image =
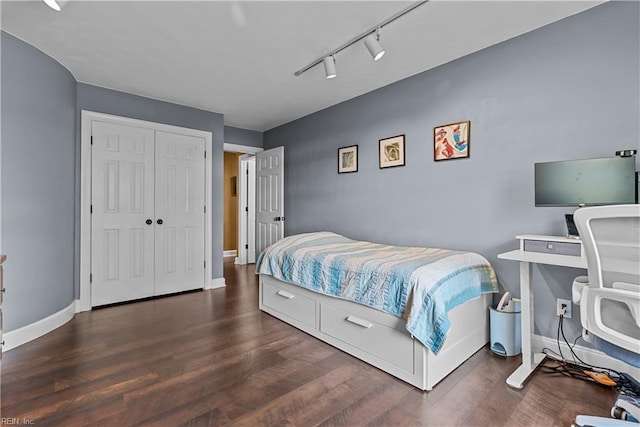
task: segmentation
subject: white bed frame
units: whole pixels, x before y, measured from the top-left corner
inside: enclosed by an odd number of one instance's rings
[[[444,345],[437,356],[409,334],[402,319],[363,305],[345,300],[327,296],[278,280],[268,275],[260,274],[259,308],[263,311],[416,387],[428,391],[489,341],[488,320],[488,308],[491,302],[491,293],[452,309],[448,314],[452,325]]]

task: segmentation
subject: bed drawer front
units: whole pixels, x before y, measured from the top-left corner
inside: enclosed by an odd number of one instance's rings
[[[263,283],[263,299],[262,303],[266,306],[294,319],[316,328],[316,303],[314,300],[307,298],[289,290],[286,291],[268,283]]]
[[[395,329],[377,323],[360,316],[356,316],[344,311],[322,304],[321,306],[320,331],[384,360],[409,372],[414,372],[413,352],[414,342],[409,335]]]

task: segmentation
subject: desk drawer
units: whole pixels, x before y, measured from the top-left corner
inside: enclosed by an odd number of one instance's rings
[[[263,281],[263,290],[262,301],[263,305],[275,310],[287,316],[311,326],[317,329],[316,320],[316,305],[315,301],[288,290],[283,290],[278,287]]]
[[[574,243],[537,240],[533,240],[525,239],[523,247],[524,251],[529,252],[549,253],[550,254],[574,256],[581,257],[581,243],[579,242]]]
[[[362,317],[352,315],[347,312],[322,304],[321,309],[320,331],[373,355],[409,372],[414,372],[413,349],[414,343],[409,334],[377,323]]]

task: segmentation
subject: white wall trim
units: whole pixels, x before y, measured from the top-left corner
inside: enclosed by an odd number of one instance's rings
[[[255,154],[264,151],[264,148],[234,144],[225,142],[223,146],[223,151],[227,152],[231,152],[251,154]]]
[[[235,250],[225,250],[227,251],[223,251],[223,257],[236,257],[237,253],[237,251]]]
[[[63,325],[73,318],[76,312],[76,300],[73,300],[69,306],[43,319],[37,321],[33,323],[11,331],[4,333],[3,336],[5,343],[2,347],[2,352],[7,351],[29,342],[46,334]]]
[[[91,269],[91,217],[90,213],[91,197],[91,121],[99,121],[128,126],[134,126],[166,132],[175,133],[198,137],[205,139],[205,149],[208,154],[205,163],[205,202],[206,206],[205,223],[205,260],[207,260],[204,273],[205,288],[211,277],[212,236],[211,232],[212,220],[211,214],[212,208],[212,160],[213,156],[212,141],[213,136],[211,132],[147,121],[81,110],[81,179],[80,188],[81,196],[80,219],[80,290],[78,302],[78,312],[91,310],[91,286],[89,280]]]
[[[630,374],[635,378],[640,378],[640,368],[633,367],[598,350],[580,345],[576,345],[573,350],[583,361],[594,366],[603,367]],[[532,350],[535,352],[542,352],[542,349],[546,347],[557,353],[558,349],[556,339],[533,334],[532,337]],[[568,345],[561,340],[561,348],[565,358],[571,359],[571,356]]]
[[[211,279],[210,283],[205,288],[205,290],[208,290],[222,288],[226,287],[226,283],[224,277],[220,278],[217,278]]]

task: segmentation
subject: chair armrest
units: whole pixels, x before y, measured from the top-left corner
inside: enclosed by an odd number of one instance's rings
[[[589,285],[588,276],[579,276],[574,279],[572,286],[572,302],[579,306],[582,299],[582,293],[584,288]]]
[[[581,315],[583,319],[586,318],[586,324],[582,324],[585,328],[597,336],[616,345],[637,353],[638,339],[626,335],[605,325],[602,320],[601,312],[602,308],[601,305],[603,300],[610,300],[619,302],[625,304],[628,308],[637,327],[640,328],[640,292],[620,289],[600,288],[589,288],[582,297],[584,302],[581,307]]]
[[[636,284],[629,283],[623,282],[613,282],[612,287],[614,289],[618,289],[630,291],[635,292],[640,292],[640,285]]]

